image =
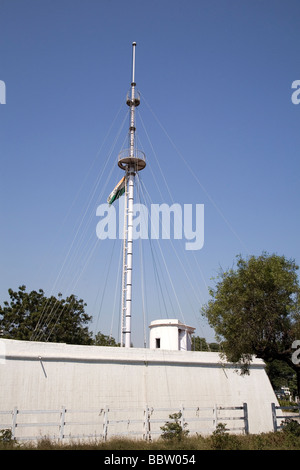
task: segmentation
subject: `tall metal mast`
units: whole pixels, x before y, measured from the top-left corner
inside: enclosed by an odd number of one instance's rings
[[[129,149],[121,151],[118,158],[118,166],[125,171],[125,199],[124,222],[123,270],[122,273],[122,294],[121,317],[121,346],[131,347],[131,326],[132,304],[132,278],[133,238],[133,211],[134,189],[135,174],[146,166],[145,158],[145,154],[136,148],[135,143],[135,134],[136,130],[135,123],[135,109],[140,103],[140,94],[136,91],[135,74],[135,53],[136,43],[132,42],[132,75],[131,88],[127,96],[126,102],[130,109],[129,145]]]

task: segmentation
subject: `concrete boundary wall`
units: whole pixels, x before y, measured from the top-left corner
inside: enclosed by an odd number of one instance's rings
[[[266,374],[263,361],[254,359],[250,369],[250,375],[240,376],[233,364],[223,363],[218,353],[183,351],[172,351],[159,349],[123,348],[69,345],[61,343],[48,343],[8,340],[2,339],[0,347],[0,412],[17,408],[24,410],[43,410],[60,409],[62,405],[70,409],[103,409],[107,407],[123,409],[143,409],[146,405],[155,408],[169,408],[192,407],[239,406],[247,402],[250,434],[273,431],[271,403],[279,404]]]

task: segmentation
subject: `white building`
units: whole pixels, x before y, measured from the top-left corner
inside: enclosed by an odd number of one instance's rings
[[[184,324],[176,319],[164,319],[151,322],[150,327],[150,349],[163,349],[174,350],[191,351],[191,336],[194,332],[195,328]]]

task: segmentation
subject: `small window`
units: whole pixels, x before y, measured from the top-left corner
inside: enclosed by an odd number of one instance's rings
[[[160,348],[160,338],[157,338],[155,339],[156,343],[156,348]]]

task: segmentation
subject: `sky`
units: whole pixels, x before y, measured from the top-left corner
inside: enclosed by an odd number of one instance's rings
[[[95,214],[124,173],[117,166],[118,153],[128,145],[129,120],[126,94],[130,87],[132,42],[136,42],[136,81],[141,97],[136,120],[138,146],[146,155],[147,165],[136,181],[136,196],[149,204],[204,204],[204,246],[198,250],[185,250],[185,240],[137,240],[134,245],[132,340],[135,347],[142,347],[151,321],[161,318],[177,318],[196,328],[195,334],[214,342],[214,333],[201,315],[201,308],[209,299],[208,287],[213,286],[218,272],[235,266],[236,256],[258,256],[264,251],[300,261],[299,232],[299,195],[300,105],[292,102],[292,83],[300,78],[300,3],[296,0],[131,0],[0,0],[0,79],[5,85],[5,104],[0,105],[1,204],[0,287],[0,304],[9,299],[8,289],[26,285],[28,291],[43,289],[46,295],[75,294],[87,303],[86,311],[94,318],[89,328],[120,339],[120,281],[121,240],[99,240],[95,231],[100,218]]]

